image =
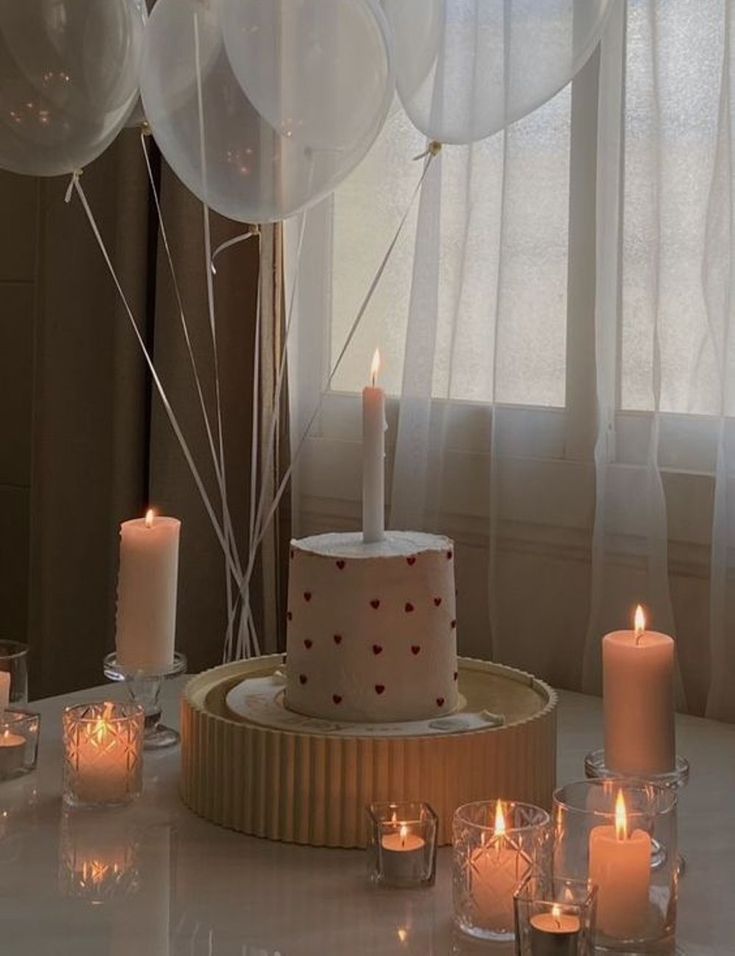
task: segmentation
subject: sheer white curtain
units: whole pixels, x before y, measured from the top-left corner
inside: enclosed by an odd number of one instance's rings
[[[461,651],[495,658],[533,671],[562,686],[595,691],[599,686],[599,640],[606,629],[625,625],[637,600],[649,605],[653,625],[677,635],[686,705],[694,712],[735,720],[735,697],[726,690],[735,676],[732,507],[735,454],[731,299],[732,241],[731,3],[725,0],[618,0],[600,48],[569,88],[505,132],[470,147],[445,147],[433,165],[369,311],[341,364],[299,460],[293,492],[297,534],[357,526],[360,494],[359,396],[375,345],[383,351],[389,403],[389,525],[445,531],[457,541]],[[333,198],[309,214],[298,276],[298,313],[290,346],[292,433],[296,448],[372,277],[409,200],[421,170],[411,160],[425,145],[398,107],[369,157]]]

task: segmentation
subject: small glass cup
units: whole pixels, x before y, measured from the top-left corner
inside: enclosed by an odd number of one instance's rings
[[[27,710],[18,708],[5,710],[0,716],[0,782],[13,779],[36,770],[40,727],[40,714]]]
[[[369,862],[371,881],[377,885],[396,887],[424,887],[433,885],[435,880],[438,817],[429,804],[417,802],[377,802],[370,805],[368,809],[370,824]]]
[[[554,879],[547,875],[534,876],[528,878],[519,888],[514,897],[516,927],[516,956],[592,956],[596,906],[596,886],[587,882]]]
[[[673,945],[676,923],[677,893],[677,791],[672,788],[626,778],[613,778],[582,781],[559,788],[554,795],[554,857],[553,870],[555,877],[598,883],[595,943],[598,952],[657,952]]]
[[[548,864],[550,819],[546,811],[533,805],[511,801],[490,800],[463,805],[456,810],[453,823],[453,887],[455,924],[464,934],[487,940],[511,940],[515,937],[514,894],[520,883],[532,875],[542,873]]]
[[[10,674],[9,699],[9,705],[13,707],[26,705],[28,701],[28,645],[19,642],[8,640],[0,640],[0,671]]]
[[[126,804],[138,797],[142,790],[142,752],[144,725],[144,710],[139,704],[103,702],[66,707],[63,716],[64,768],[64,798],[66,803],[73,806],[112,806]]]

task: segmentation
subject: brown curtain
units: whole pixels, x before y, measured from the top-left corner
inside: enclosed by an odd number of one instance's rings
[[[191,671],[220,662],[226,626],[224,558],[181,452],[151,385],[141,355],[77,198],[65,205],[66,180],[41,183],[35,312],[28,632],[32,650],[32,696],[42,696],[102,682],[101,659],[113,647],[119,522],[141,513],[148,503],[182,520],[177,646],[188,655]],[[129,130],[83,174],[83,185],[141,328],[154,351],[156,364],[214,501],[217,492],[171,281],[152,206],[137,130]],[[250,239],[221,254],[215,286],[228,487],[234,524],[244,551],[250,468],[253,354],[259,274],[259,241]],[[213,410],[212,356],[207,307],[201,206],[163,164],[160,187],[166,225],[197,356],[201,356],[206,398]],[[276,650],[282,600],[277,541],[288,534],[282,523],[275,528],[255,583],[257,619],[267,648]],[[265,229],[261,242],[270,259],[265,279],[272,301],[280,303],[279,229]],[[264,344],[262,393],[266,407],[272,396],[273,334]],[[243,231],[243,226],[212,216],[214,245]],[[277,330],[282,311],[273,304],[267,327]]]

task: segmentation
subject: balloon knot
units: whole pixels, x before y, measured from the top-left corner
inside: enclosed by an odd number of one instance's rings
[[[146,136],[152,136],[152,130],[150,124],[145,118],[141,123],[140,129],[141,135]]]
[[[437,156],[442,149],[442,143],[438,141],[432,141],[428,148],[428,152],[433,156]]]
[[[72,198],[73,192],[79,181],[79,180],[83,173],[83,169],[80,168],[73,171],[65,196],[65,203],[69,204]]]

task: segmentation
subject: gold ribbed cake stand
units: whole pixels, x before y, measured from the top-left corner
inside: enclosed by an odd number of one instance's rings
[[[194,677],[186,687],[182,703],[182,799],[194,812],[216,824],[259,837],[314,846],[361,847],[367,843],[366,805],[374,801],[424,801],[430,803],[439,816],[439,843],[451,843],[451,822],[455,808],[464,803],[498,796],[549,807],[555,783],[557,695],[547,684],[521,671],[490,662],[459,659],[459,689],[471,714],[486,711],[504,715],[505,724],[433,736],[340,736],[300,730],[273,729],[237,716],[228,709],[225,698],[230,690],[244,679],[272,675],[282,664],[282,656],[276,655],[220,666]]]

